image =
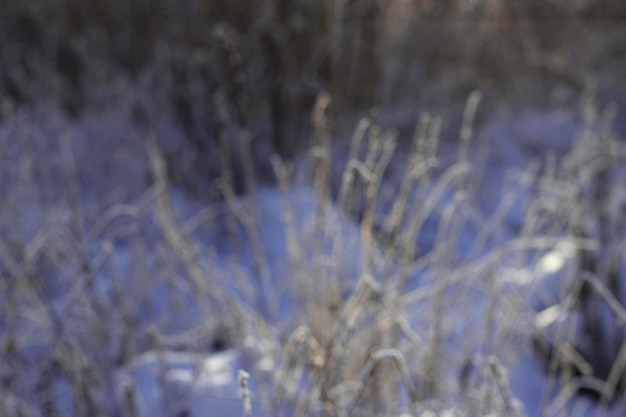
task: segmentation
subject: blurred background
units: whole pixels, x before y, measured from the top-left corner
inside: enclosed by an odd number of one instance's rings
[[[375,114],[379,123],[399,129],[400,137],[409,137],[419,113],[426,110],[445,115],[444,139],[457,135],[463,108],[471,90],[481,90],[484,98],[477,121],[504,107],[551,107],[574,106],[586,87],[591,87],[601,100],[623,102],[622,82],[626,43],[626,4],[610,0],[522,0],[513,2],[487,0],[242,0],[227,2],[208,0],[93,0],[33,0],[17,2],[5,0],[0,15],[0,95],[5,120],[12,108],[57,106],[68,119],[80,119],[115,108],[138,129],[151,130],[166,116],[184,133],[184,144],[168,144],[173,176],[192,187],[220,171],[211,156],[221,134],[233,139],[245,132],[251,136],[260,171],[270,178],[267,156],[273,152],[291,160],[310,147],[312,109],[321,93],[329,94],[333,138],[344,138],[362,115]]]

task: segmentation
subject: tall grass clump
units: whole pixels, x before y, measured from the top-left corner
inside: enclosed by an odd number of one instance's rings
[[[534,162],[510,176],[497,205],[486,215],[479,207],[481,181],[496,185],[481,175],[480,156],[490,150],[477,143],[473,120],[482,95],[470,95],[452,159],[441,146],[441,118],[425,112],[419,119],[408,151],[392,129],[386,130],[368,117],[359,122],[349,142],[346,164],[335,160],[330,97],[321,94],[312,112],[313,144],[299,168],[277,156],[272,161],[278,189],[274,195],[257,182],[250,141],[244,134],[235,143],[222,137],[220,179],[214,186],[221,197],[204,208],[186,204],[171,181],[159,137],[109,145],[108,161],[127,157],[142,174],[119,189],[124,173],[112,172],[113,183],[89,175],[91,149],[77,136],[70,138],[60,119],[50,118],[45,128],[28,130],[19,111],[2,130],[3,151],[2,246],[2,369],[6,399],[2,410],[5,415],[105,415],[138,412],[132,389],[125,405],[109,402],[116,390],[113,374],[144,352],[186,351],[204,353],[227,346],[242,352],[257,388],[252,397],[252,408],[263,415],[333,416],[418,414],[455,409],[457,413],[509,415],[522,412],[505,377],[518,358],[530,352],[545,362],[558,396],[545,398],[546,410],[563,410],[580,390],[593,391],[608,405],[622,389],[623,312],[621,194],[623,147],[610,128],[611,108],[601,113],[589,99],[582,106],[583,127],[567,155]],[[542,280],[542,268],[559,254],[567,263],[556,283]],[[269,239],[267,232],[268,210],[263,206],[269,197],[280,201],[269,225],[283,231]],[[244,197],[236,194],[233,165],[243,165]],[[185,411],[185,396],[171,399],[173,410]],[[524,213],[513,228],[507,224],[513,212]],[[402,165],[401,176],[387,175],[392,164]],[[342,164],[340,178],[334,178],[337,163]]]
[[[140,131],[123,142],[96,142],[101,159],[94,175],[93,146],[80,132],[98,132],[87,124],[71,131],[55,113],[43,114],[41,128],[28,124],[27,113],[16,111],[2,129],[2,238],[0,247],[3,297],[1,347],[5,415],[105,415],[140,412],[138,393],[129,388],[124,401],[110,402],[119,392],[113,370],[123,370],[143,353],[177,351],[205,354],[228,347],[241,353],[252,382],[251,408],[261,415],[335,416],[443,413],[511,415],[522,412],[506,376],[522,355],[535,355],[549,374],[543,409],[560,412],[581,392],[593,392],[606,406],[617,399],[623,387],[623,294],[619,253],[623,247],[621,213],[624,148],[611,129],[611,107],[601,112],[588,95],[581,108],[581,128],[567,155],[536,160],[505,178],[505,186],[483,175],[490,145],[479,141],[473,127],[482,94],[474,93],[468,98],[457,146],[447,149],[441,138],[442,117],[424,112],[417,122],[410,146],[402,144],[395,129],[385,129],[371,118],[360,120],[347,144],[347,159],[336,158],[331,97],[320,94],[311,114],[314,133],[308,153],[296,164],[277,155],[271,160],[278,191],[259,185],[249,136],[221,137],[219,179],[212,187],[221,196],[192,204],[171,180],[159,130],[146,140]],[[483,186],[501,186],[501,197],[489,213],[479,206]],[[190,397],[174,391],[164,400],[173,413],[188,410]],[[243,194],[236,193],[235,164],[241,165]],[[560,258],[563,268],[549,267]]]

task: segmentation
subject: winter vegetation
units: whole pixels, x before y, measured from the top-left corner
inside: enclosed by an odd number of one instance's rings
[[[288,417],[623,416],[626,412],[626,263],[626,126],[623,122],[626,93],[621,84],[624,10],[620,3],[609,1],[321,0],[239,1],[187,0],[40,0],[7,4],[0,19],[0,417],[34,416],[195,417],[201,416]]]

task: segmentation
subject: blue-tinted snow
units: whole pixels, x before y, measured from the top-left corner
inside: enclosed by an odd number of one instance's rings
[[[211,355],[184,353],[165,350],[147,352],[137,357],[116,373],[115,379],[116,401],[134,409],[137,417],[164,417],[184,414],[190,417],[213,416],[231,416],[243,414],[243,406],[240,393],[241,389],[237,379],[238,371],[244,367],[238,353],[230,350]],[[249,384],[253,406],[253,416],[259,416],[262,408],[253,395],[257,387],[252,379]]]
[[[289,326],[297,301],[293,298],[295,277],[326,266],[313,245],[317,233],[323,235],[321,253],[331,259],[339,252],[341,265],[330,265],[327,269],[348,288],[358,279],[363,261],[359,226],[330,202],[322,207],[324,222],[320,230],[315,218],[321,204],[316,190],[298,187],[285,195],[273,188],[260,188],[256,194],[206,206],[175,187],[169,193],[177,219],[186,226],[204,210],[205,217],[190,232],[204,255],[203,262],[215,282],[278,324]],[[139,137],[130,138],[123,146],[113,146],[114,138],[128,135],[124,125],[114,114],[104,118],[108,128],[102,129],[103,120],[87,120],[67,131],[78,168],[82,173],[85,217],[97,215],[96,199],[101,204],[126,203],[141,206],[140,221],[120,216],[89,242],[92,250],[87,256],[96,259],[103,253],[109,253],[92,282],[104,305],[116,306],[116,291],[122,290],[133,302],[127,313],[138,327],[154,323],[163,333],[183,331],[200,324],[206,313],[194,300],[191,288],[181,290],[182,300],[173,300],[158,258],[160,241],[149,198],[140,194],[149,182],[142,151],[144,144]],[[147,351],[125,360],[116,372],[117,401],[123,402],[126,387],[135,387],[140,415],[159,417],[168,411],[160,405],[169,394],[179,395],[180,404],[190,411],[190,417],[243,415],[236,375],[240,367],[250,368],[233,350],[217,354],[165,351]],[[574,118],[561,112],[547,114],[533,111],[521,114],[500,114],[479,133],[489,138],[489,154],[474,203],[481,207],[483,219],[495,211],[507,192],[526,193],[516,182],[532,158],[543,158],[538,152],[547,150],[557,155],[565,154],[579,131]],[[0,142],[9,158],[22,161],[13,172],[5,165],[2,172],[9,187],[2,191],[4,198],[20,202],[18,211],[6,215],[26,240],[36,240],[38,232],[52,225],[61,229],[69,224],[67,203],[48,192],[44,206],[31,191],[42,174],[34,170],[30,151],[17,148],[7,127],[0,127]],[[552,307],[561,300],[567,285],[572,256],[566,238],[531,265],[501,265],[497,283],[504,298],[514,292],[524,295],[531,313]],[[469,278],[448,293],[450,306],[464,306],[445,320],[451,373],[488,333],[482,328],[488,293]],[[513,395],[522,402],[528,416],[538,416],[540,407],[554,401],[543,366],[525,347],[527,340],[516,347],[522,351],[505,364],[510,367],[509,379]],[[462,229],[453,259],[462,261],[467,255],[482,256],[512,237],[524,222],[525,208],[522,195],[504,219],[509,230],[500,231],[477,252],[473,247],[478,226],[475,220]],[[440,194],[437,207],[425,222],[417,242],[425,252],[434,248],[443,208],[455,198],[451,188]],[[65,180],[66,174],[62,152],[44,140],[48,131],[32,129],[36,153],[46,153],[56,179]],[[269,299],[261,295],[261,280],[250,233],[258,233],[277,306],[268,306]],[[301,265],[294,265],[293,248],[287,247],[286,209],[293,211],[295,234],[303,256]],[[53,303],[70,319],[80,319],[81,310],[74,311],[76,297],[60,295]],[[614,314],[604,304],[598,320],[608,330],[619,328]],[[114,350],[122,338],[119,317],[107,317],[114,338],[107,350]],[[71,391],[62,383],[57,385],[60,411],[70,410]],[[420,306],[409,314],[415,327],[423,326],[429,306]],[[254,229],[248,229],[234,216],[232,203],[253,220]],[[570,407],[591,416],[596,405],[583,398]],[[526,337],[528,327],[537,325],[534,314],[526,314],[517,332]],[[141,228],[143,234],[154,239],[139,240],[120,232],[130,226]],[[35,351],[44,345],[43,335],[32,332],[27,348]],[[611,210],[619,215],[623,207],[624,196],[618,193],[611,197]],[[544,317],[549,341],[553,325],[563,316]],[[107,190],[107,181],[128,184],[128,189]],[[623,405],[619,402],[606,415],[623,416]],[[433,282],[434,277],[420,277],[412,283],[416,287]],[[342,246],[336,249],[330,236],[342,235]],[[59,275],[78,276],[80,271],[59,269]],[[253,403],[254,415],[261,415],[262,406]],[[584,338],[577,341],[583,349],[591,349]],[[109,154],[112,158],[92,158],[93,154]],[[86,236],[95,224],[85,222]],[[65,255],[59,248],[59,265]],[[117,171],[123,164],[131,171]],[[15,123],[27,124],[27,120],[17,119]],[[5,401],[19,401],[9,395]],[[384,220],[384,209],[377,215]],[[452,387],[449,396],[457,395]],[[463,300],[454,297],[463,293]]]

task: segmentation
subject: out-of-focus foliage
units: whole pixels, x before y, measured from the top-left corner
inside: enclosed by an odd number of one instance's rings
[[[626,16],[626,7],[620,1],[572,1],[524,0],[514,2],[478,0],[318,0],[244,0],[228,3],[214,0],[135,0],[127,2],[112,0],[36,0],[27,2],[7,2],[0,17],[0,43],[3,93],[22,103],[52,89],[56,93],[73,88],[79,94],[88,82],[120,69],[136,77],[147,71],[173,72],[174,85],[169,88],[196,89],[192,76],[201,77],[216,90],[222,89],[229,101],[237,104],[236,112],[241,122],[254,114],[254,89],[260,90],[270,106],[274,123],[289,124],[299,117],[302,109],[310,109],[319,91],[330,91],[340,106],[370,106],[398,93],[387,84],[393,64],[403,66],[393,83],[397,89],[410,88],[409,74],[401,71],[422,71],[427,79],[459,66],[472,73],[471,81],[485,86],[530,71],[566,71],[573,66],[578,70],[591,69],[619,56],[623,44],[620,24]],[[183,119],[191,98],[174,91]],[[33,86],[29,92],[28,81],[46,79],[48,89]],[[79,112],[80,105],[67,96],[71,112]],[[207,74],[200,73],[203,66],[212,70]]]
[[[213,0],[34,0],[26,2],[6,2],[0,13],[0,96],[5,105],[29,105],[46,100],[59,102],[71,117],[80,117],[95,110],[118,105],[113,96],[121,78],[144,87],[145,97],[120,99],[137,101],[132,107],[133,117],[142,128],[153,129],[159,116],[172,113],[194,151],[193,156],[168,153],[174,177],[197,183],[198,177],[215,178],[217,142],[237,143],[244,134],[252,137],[255,154],[293,158],[311,145],[311,112],[320,93],[329,94],[331,127],[335,133],[350,131],[356,120],[375,106],[379,114],[389,108],[390,120],[380,124],[412,129],[417,113],[425,108],[439,112],[461,112],[458,106],[474,89],[520,101],[546,104],[547,96],[560,103],[574,104],[590,74],[610,81],[620,76],[626,36],[621,24],[626,17],[626,7],[620,1],[496,0],[243,0],[226,2]],[[260,164],[267,173],[272,167]]]

